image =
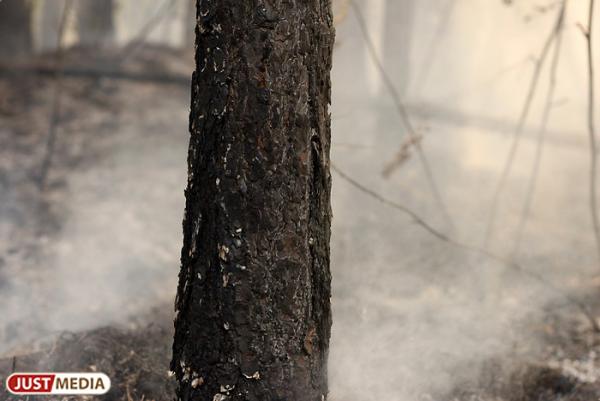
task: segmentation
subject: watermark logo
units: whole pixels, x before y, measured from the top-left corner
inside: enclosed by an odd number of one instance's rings
[[[16,395],[40,395],[49,394],[72,395],[99,395],[107,393],[111,387],[111,382],[108,376],[102,373],[14,373],[6,379],[6,387],[9,392]]]

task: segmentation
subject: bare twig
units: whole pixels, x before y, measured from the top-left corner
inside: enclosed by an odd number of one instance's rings
[[[48,173],[51,167],[55,148],[56,137],[61,116],[62,101],[61,97],[63,76],[62,72],[63,64],[63,39],[66,26],[66,22],[73,4],[73,0],[67,0],[63,8],[59,25],[57,40],[55,86],[54,87],[52,101],[52,108],[50,116],[49,129],[46,139],[46,143],[44,157],[42,161],[38,177],[38,185],[41,190],[45,189]]]
[[[431,235],[441,241],[449,245],[458,249],[483,256],[535,281],[559,295],[568,302],[579,309],[588,320],[591,326],[595,331],[600,332],[600,326],[587,305],[572,296],[548,280],[541,274],[529,270],[513,260],[502,257],[486,249],[464,243],[445,234],[430,224],[417,213],[413,211],[409,208],[395,201],[389,199],[367,187],[350,176],[332,163],[331,168],[341,178],[363,193],[378,201],[411,217],[415,223]]]
[[[594,90],[595,80],[593,52],[593,19],[595,0],[590,0],[589,4],[588,21],[587,31],[584,32],[587,44],[588,68],[588,75],[589,79],[588,88],[588,106],[587,121],[590,145],[590,179],[589,183],[590,203],[590,207],[597,251],[599,255],[598,261],[600,262],[600,224],[597,207],[598,207],[597,198],[597,163],[597,141],[595,129],[595,117],[594,113],[595,105],[595,94]]]
[[[374,191],[368,188],[357,181],[344,172],[332,163],[330,168],[334,171],[343,179],[351,184],[356,188],[382,203],[395,209],[399,210],[408,215],[420,226],[434,236],[448,243],[449,239],[448,236],[435,228],[428,223],[416,213],[405,206],[401,204],[386,198]]]
[[[407,130],[407,134],[412,142],[415,143],[415,147],[434,198],[440,210],[451,229],[454,225],[443,200],[433,175],[432,170],[421,145],[418,139],[419,136],[414,128],[407,111],[395,86],[378,55],[374,44],[369,34],[367,24],[360,8],[355,0],[349,0],[353,9],[370,56],[382,78],[384,85],[388,91],[395,105],[397,111]]]
[[[529,88],[513,137],[512,143],[498,183],[494,193],[490,210],[490,215],[488,221],[484,238],[484,247],[487,247],[493,233],[499,198],[503,190],[511,171],[514,159],[519,146],[520,139],[527,119],[529,114],[532,102],[537,89],[542,69],[552,44],[561,28],[563,21],[564,8],[562,8],[558,16],[555,24],[544,44],[539,56],[537,59]]]
[[[382,172],[383,177],[386,178],[390,177],[395,170],[401,166],[404,162],[410,158],[411,153],[411,149],[417,145],[415,141],[419,142],[422,140],[422,136],[420,135],[415,138],[409,137],[402,141],[400,148],[396,155],[390,162],[386,163]]]
[[[560,13],[560,23],[559,29],[554,46],[554,51],[549,76],[549,85],[540,128],[539,130],[532,172],[528,184],[525,201],[520,220],[517,229],[512,254],[515,258],[520,249],[524,229],[528,220],[534,193],[540,168],[549,117],[553,104],[557,78],[557,74],[563,35],[564,20],[567,1],[563,1]]]

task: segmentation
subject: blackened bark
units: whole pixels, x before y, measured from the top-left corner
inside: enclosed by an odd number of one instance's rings
[[[331,323],[329,253],[330,223],[330,185],[329,162],[330,134],[330,71],[334,35],[330,0],[198,0],[197,8],[196,70],[193,75],[188,164],[189,172],[184,223],[184,241],[177,299],[172,368],[178,381],[178,400],[320,401],[327,398],[327,358]]]
[[[28,1],[20,0],[5,0],[0,2],[0,57],[4,60],[8,60],[27,55],[31,52],[32,44],[31,21],[31,7]]]

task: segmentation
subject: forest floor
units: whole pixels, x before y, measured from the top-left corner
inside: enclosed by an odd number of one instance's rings
[[[2,292],[0,326],[0,376],[3,380],[11,371],[103,371],[113,378],[113,389],[107,398],[129,400],[172,399],[173,390],[167,379],[172,332],[171,295],[176,280],[178,244],[167,250],[169,243],[163,239],[180,231],[187,134],[187,106],[183,106],[189,98],[189,56],[161,47],[145,46],[126,59],[118,52],[70,49],[59,63],[54,53],[19,63],[0,66],[0,288]],[[136,225],[125,222],[111,234],[107,232],[114,223],[115,210],[120,210],[134,222],[153,219],[158,227],[155,238],[146,225],[139,232]],[[166,186],[177,192],[172,203],[161,203],[173,225],[160,219],[152,202]],[[164,157],[181,160],[181,169],[171,169]],[[124,79],[107,79],[103,73],[126,72]],[[59,81],[54,73],[62,66],[68,71]],[[115,258],[109,262],[103,250],[109,248]],[[91,243],[76,243],[83,232]],[[129,171],[143,165],[145,170],[130,176]],[[0,399],[13,399],[8,392],[1,390]],[[138,245],[123,238],[139,237]],[[107,264],[115,267],[117,271],[104,271]],[[90,253],[90,247],[97,247],[100,254]],[[89,235],[91,231],[103,232],[96,236]]]
[[[107,395],[99,398],[106,400],[171,400],[175,384],[168,370],[172,342],[171,307],[166,305],[153,309],[146,317],[141,317],[141,321],[153,320],[152,324],[144,324],[134,329],[107,327],[74,333],[64,332],[51,341],[35,347],[35,351],[28,352],[26,348],[21,348],[21,354],[0,359],[0,374],[4,375],[14,371],[76,371],[103,372],[112,379],[112,388]],[[579,320],[570,320],[563,316],[554,316],[545,323],[535,322],[537,328],[545,333],[547,341],[546,352],[526,363],[515,365],[513,360],[508,356],[486,361],[479,377],[473,378],[468,383],[458,384],[454,390],[444,394],[422,393],[415,401],[591,401],[600,399],[600,333],[595,332]],[[45,398],[52,400],[72,400],[95,399],[88,397],[62,396]],[[0,394],[0,400],[15,401],[21,398],[5,393]],[[332,393],[330,399],[341,401]],[[600,314],[600,304],[595,308]]]
[[[104,400],[172,400],[174,384],[168,373],[172,335],[171,295],[176,275],[179,221],[182,213],[182,185],[185,181],[186,116],[189,91],[183,81],[155,83],[65,76],[60,87],[60,110],[55,141],[49,148],[48,138],[52,117],[52,105],[56,105],[56,82],[52,75],[35,75],[2,71],[0,82],[0,288],[5,296],[0,303],[4,316],[0,316],[0,378],[14,371],[100,371],[111,377],[113,387]],[[509,352],[483,361],[477,375],[455,383],[447,391],[418,395],[418,401],[591,401],[600,399],[600,335],[578,314],[551,303],[542,315],[524,324],[536,339],[538,351],[525,358],[515,358]],[[131,208],[137,220],[160,220],[162,210],[144,209],[143,200],[154,195],[155,186],[168,185],[167,190],[181,192],[165,219],[172,220],[173,240],[165,245],[163,236],[153,238],[144,225],[139,231],[126,231],[125,236],[143,236],[150,244],[139,249],[132,249],[126,244],[123,254],[131,253],[144,264],[144,269],[127,270],[124,266],[133,262],[130,254],[116,259],[117,268],[106,277],[96,271],[95,258],[103,254],[85,251],[83,262],[74,256],[83,252],[77,239],[87,228],[97,228],[96,214],[106,213],[110,224],[112,208]],[[189,66],[178,53],[148,46],[119,67],[138,75],[185,77]],[[124,139],[118,135],[131,125],[136,127],[126,140],[127,145],[140,153],[124,153],[123,158],[139,157],[144,170],[133,175],[148,182],[148,186],[136,187],[139,183],[129,180],[122,189],[113,179],[110,153],[123,144]],[[110,67],[116,65],[115,55],[105,54],[101,62],[82,50],[74,50],[65,55],[64,64],[84,69],[104,64]],[[87,279],[105,281],[132,296],[102,298],[102,294],[88,293]],[[122,193],[110,208],[102,203],[88,204],[89,199],[82,189],[100,198],[106,196],[106,188],[96,188],[94,182],[109,181],[111,196]],[[72,280],[85,289],[78,293],[67,292],[52,278],[60,271],[57,280]],[[600,293],[581,299],[590,306],[595,316],[600,316]],[[82,262],[80,271],[62,270],[61,262]],[[173,159],[181,164],[177,173],[162,175]],[[54,58],[42,55],[34,65],[52,66]],[[170,268],[155,272],[151,266],[157,260]],[[330,399],[337,401],[371,401],[346,399],[337,395],[334,388]],[[88,247],[103,242],[96,237],[82,244]],[[18,400],[6,392],[0,392],[0,400]],[[115,304],[101,315],[98,311],[112,300]],[[49,151],[52,159],[46,172],[42,170]],[[84,219],[89,226],[73,225],[73,219]],[[168,161],[163,160],[161,151],[175,152],[178,156],[168,153]],[[151,279],[147,281],[139,277],[149,271]],[[59,250],[47,253],[48,243]],[[59,399],[91,399],[83,397],[60,397]],[[121,236],[110,240],[125,241]],[[119,302],[128,299],[127,306]],[[73,182],[80,186],[74,191]]]

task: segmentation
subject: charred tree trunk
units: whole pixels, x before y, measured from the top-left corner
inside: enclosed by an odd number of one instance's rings
[[[30,54],[32,46],[31,17],[31,7],[28,1],[22,0],[5,0],[0,2],[0,56],[4,60],[17,58],[26,55]]]
[[[196,70],[193,75],[188,164],[189,172],[184,223],[184,241],[177,299],[172,368],[178,380],[178,400],[322,401],[327,398],[327,358],[331,323],[329,253],[330,223],[330,184],[329,161],[330,135],[330,70],[334,36],[330,0],[281,1],[247,0],[198,0],[197,7]]]

